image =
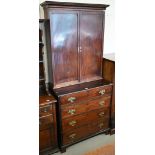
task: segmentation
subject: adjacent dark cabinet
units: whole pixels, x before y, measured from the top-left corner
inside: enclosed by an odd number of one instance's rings
[[[57,151],[58,146],[57,137],[57,129],[56,112],[56,99],[52,96],[44,95],[39,97],[39,147],[40,155],[43,155],[49,152],[49,153],[53,153],[53,152]]]
[[[114,54],[106,54],[108,55],[104,55],[103,62],[103,75],[104,79],[105,79],[113,83],[112,101],[111,104],[111,118],[110,122],[111,134],[114,134],[115,132],[115,63]]]
[[[44,28],[45,20],[39,20],[39,149],[40,155],[45,155],[45,154],[54,152],[58,150],[57,134],[57,130],[56,111],[56,105],[57,101],[56,100],[49,92],[46,87],[45,80],[46,76],[45,78],[44,57],[44,51],[43,47],[45,46],[45,42],[43,41],[43,37],[45,37],[44,30]]]
[[[113,88],[113,83],[104,79],[103,74],[102,62],[104,43],[105,10],[109,5],[97,4],[84,4],[78,3],[56,2],[47,1],[41,4],[44,10],[45,19],[46,43],[48,58],[49,87],[50,90],[58,102],[56,108],[57,112],[58,142],[59,147],[62,152],[66,151],[66,147],[101,133],[108,133],[110,130],[110,118],[111,100]]]
[[[43,59],[44,55],[43,57],[44,53],[43,48],[45,43],[43,41],[43,34],[44,20],[39,20],[39,95],[44,95],[46,93],[45,78],[45,76],[44,63]]]

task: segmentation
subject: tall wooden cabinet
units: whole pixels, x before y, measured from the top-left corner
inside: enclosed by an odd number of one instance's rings
[[[62,152],[69,146],[80,141],[96,135],[102,133],[108,132],[110,129],[110,111],[111,103],[112,83],[105,80],[102,75],[102,62],[104,43],[104,36],[105,10],[108,5],[94,4],[68,3],[47,1],[41,4],[44,10],[45,19],[47,19],[46,27],[47,45],[48,55],[49,87],[56,98],[58,102],[57,106],[58,120],[58,136],[59,146]]]

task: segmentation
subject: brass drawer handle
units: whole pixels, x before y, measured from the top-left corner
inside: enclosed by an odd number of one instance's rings
[[[100,101],[99,104],[100,106],[104,106],[105,102],[106,101]]]
[[[70,126],[75,126],[76,122],[75,120],[70,122],[69,123]]]
[[[74,115],[76,111],[75,109],[70,109],[68,112],[69,114]]]
[[[105,93],[105,89],[101,90],[99,92],[100,95],[104,95]]]
[[[75,97],[71,97],[67,99],[69,100],[68,101],[72,103],[77,99]]]
[[[76,135],[75,132],[73,135],[72,133],[69,137],[70,139],[74,139]]]
[[[99,116],[103,117],[104,116],[104,112],[100,112],[102,113],[99,113]]]
[[[99,126],[99,128],[102,128],[104,125],[104,123],[100,123]]]

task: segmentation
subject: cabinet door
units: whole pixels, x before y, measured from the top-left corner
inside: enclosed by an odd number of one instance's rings
[[[102,70],[101,68],[102,64],[102,60],[103,42],[103,24],[104,12],[99,13],[95,12],[84,12],[80,13],[80,77],[81,81],[90,81],[100,79],[102,78]]]
[[[77,13],[63,12],[54,12],[56,13],[51,13],[50,18],[51,41],[52,55],[53,68],[53,72],[54,88],[69,85],[78,81],[78,33],[77,25],[78,15]]]
[[[39,133],[39,150],[41,151],[45,149],[54,148],[56,147],[56,144],[54,134],[52,129],[51,128],[47,128],[49,129],[41,130]]]

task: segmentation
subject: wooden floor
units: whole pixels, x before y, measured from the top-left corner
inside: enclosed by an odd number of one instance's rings
[[[103,146],[101,147],[96,149],[83,154],[84,155],[115,155],[115,145],[113,144],[107,144],[109,145]]]

